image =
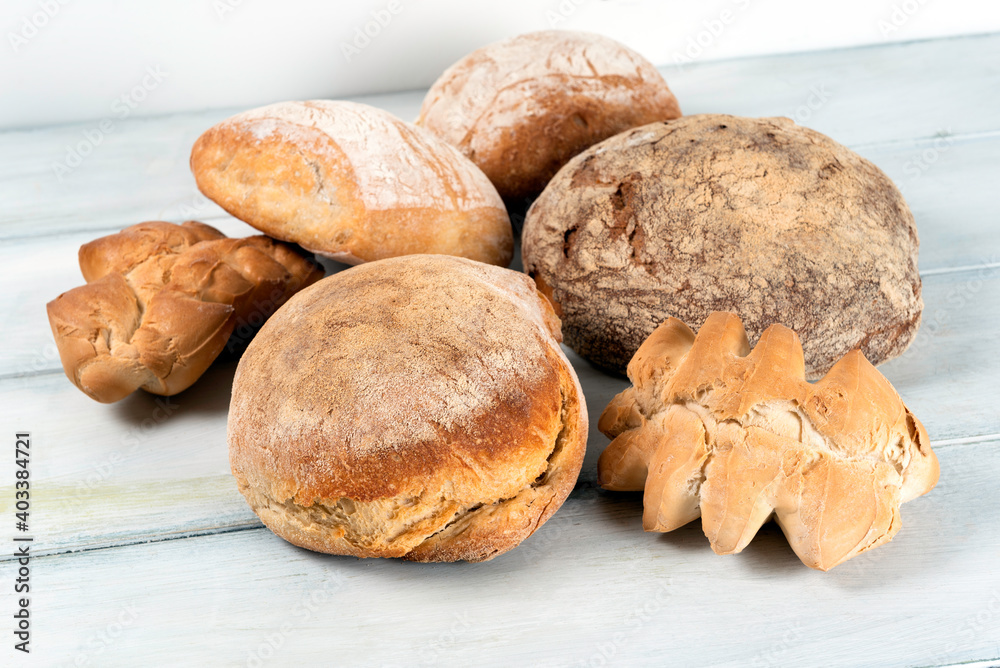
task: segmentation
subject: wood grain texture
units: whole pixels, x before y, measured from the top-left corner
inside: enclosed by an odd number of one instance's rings
[[[640,495],[603,492],[588,486],[578,489],[560,512],[518,549],[485,564],[419,564],[334,557],[299,550],[262,529],[37,559],[36,634],[43,639],[34,658],[46,665],[57,659],[67,663],[80,654],[103,666],[137,666],[149,657],[168,665],[255,665],[250,656],[264,657],[263,665],[399,665],[576,666],[603,665],[602,656],[611,655],[609,665],[762,666],[907,666],[981,659],[995,655],[1000,635],[1000,499],[993,475],[1000,465],[1000,441],[950,447],[941,452],[943,480],[935,492],[903,506],[901,533],[889,544],[824,574],[803,567],[772,524],[740,555],[721,557],[712,553],[697,522],[667,535],[642,533]],[[123,617],[120,635],[95,648],[93,641]]]
[[[0,275],[4,344],[0,349],[0,396],[7,430],[33,431],[33,520],[38,558],[34,563],[35,665],[219,665],[665,665],[811,665],[938,666],[970,661],[1000,662],[1000,411],[1000,345],[1000,241],[994,204],[1000,149],[1000,34],[662,69],[685,111],[794,116],[824,84],[828,99],[798,120],[832,136],[881,166],[902,189],[918,221],[926,310],[918,338],[906,355],[880,367],[928,429],[943,466],[939,488],[902,508],[903,529],[893,542],[822,575],[803,568],[772,525],[739,557],[714,556],[697,523],[665,536],[642,534],[640,497],[595,490],[596,458],[607,443],[595,424],[605,404],[628,384],[570,355],[583,385],[593,423],[581,482],[565,506],[526,544],[489,564],[427,565],[324,557],[293,548],[263,529],[235,489],[225,447],[225,419],[235,361],[219,361],[198,384],[164,404],[142,392],[109,407],[89,400],[61,375],[43,304],[81,281],[75,255],[80,243],[141,220],[198,218],[241,237],[254,231],[197,195],[187,167],[188,148],[200,132],[232,112],[220,111],[123,122],[62,182],[51,167],[91,124],[0,134]],[[423,93],[416,91],[362,100],[414,119]],[[0,518],[12,514],[12,461],[0,457]],[[10,544],[10,522],[3,521],[0,539]],[[9,644],[4,643],[0,665],[11,665]],[[7,578],[13,565],[4,555],[0,568]]]

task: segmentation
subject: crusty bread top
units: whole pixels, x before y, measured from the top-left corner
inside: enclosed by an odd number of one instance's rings
[[[477,49],[447,69],[430,90],[422,106],[418,123],[430,129],[450,143],[464,148],[477,132],[475,141],[484,145],[500,142],[506,129],[530,117],[545,112],[544,105],[550,103],[553,90],[575,88],[574,93],[596,95],[609,104],[631,103],[635,95],[634,87],[644,85],[660,89],[666,106],[677,106],[659,71],[644,57],[612,39],[598,34],[576,31],[546,30],[519,35]]]
[[[465,168],[465,160],[450,146],[434,141],[425,132],[381,109],[354,102],[317,100],[301,102],[281,102],[237,114],[224,122],[249,131],[258,141],[276,135],[310,150],[327,151],[333,158],[346,157],[358,186],[358,193],[368,210],[375,211],[408,208],[434,207],[464,211],[503,204],[489,180],[478,170]],[[333,139],[334,143],[316,144],[317,132]],[[439,161],[443,163],[439,168],[427,169]],[[448,162],[449,153],[458,160]]]
[[[564,162],[588,146],[630,127],[681,116],[678,104],[659,71],[641,55],[605,36],[585,32],[549,30],[520,35],[479,48],[449,67],[432,86],[424,99],[417,124],[457,147],[486,173],[505,197],[522,197],[537,194]]]
[[[645,530],[669,531],[702,515],[704,529],[717,553],[740,552],[773,512],[796,553],[811,567],[826,570],[891,538],[899,528],[899,505],[933,489],[940,471],[924,426],[912,415],[888,381],[856,350],[841,358],[820,382],[806,383],[802,347],[795,332],[777,323],[768,328],[752,351],[739,318],[731,313],[713,312],[696,335],[676,318],[667,319],[642,345],[627,368],[634,386],[615,397],[602,414],[598,428],[614,440],[599,458],[599,479],[607,489],[644,490],[644,525]]]
[[[513,235],[505,205],[489,179],[456,149],[424,130],[371,106],[343,101],[317,100],[279,103],[241,113],[214,126],[201,135],[191,150],[191,167],[200,191],[232,214],[273,237],[297,243],[308,249],[351,264],[409,254],[432,253],[455,255],[506,266],[512,257]]]
[[[571,368],[557,345],[558,319],[525,275],[460,258],[432,255],[414,255],[362,265],[329,277],[297,295],[269,320],[242,358],[235,378],[229,425],[230,454],[235,475],[272,497],[310,506],[317,499],[347,498],[363,501],[420,493],[425,489],[450,489],[449,496],[492,503],[500,496],[523,489],[544,466],[561,423],[560,366]]]
[[[923,305],[917,264],[918,240],[913,216],[893,182],[875,165],[826,136],[784,118],[750,118],[705,113],[635,128],[594,146],[574,158],[555,177],[528,212],[522,236],[524,267],[560,306],[565,341],[580,354],[602,366],[622,371],[641,343],[666,317],[676,317],[697,329],[712,311],[737,312],[753,341],[772,323],[779,322],[797,331],[803,340],[808,377],[819,378],[843,355],[857,346],[875,365],[902,353],[916,335]]]

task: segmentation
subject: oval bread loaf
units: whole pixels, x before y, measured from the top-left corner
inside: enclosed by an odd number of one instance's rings
[[[455,63],[435,82],[425,98],[417,124],[456,146],[483,170],[504,197],[517,198],[537,195],[563,164],[586,147],[629,128],[682,115],[677,102],[658,70],[639,54],[609,38],[590,33],[552,30],[521,35],[480,48]]]
[[[632,129],[597,145],[576,157],[557,175],[527,213],[522,240],[524,268],[559,306],[567,345],[598,365],[621,372],[644,339],[670,315],[699,328],[712,311],[730,311],[740,316],[752,342],[771,324],[782,323],[802,336],[808,377],[818,378],[849,350],[859,348],[874,365],[900,354],[914,338],[922,313],[921,282],[917,267],[918,240],[913,217],[897,187],[876,166],[826,136],[783,118],[757,119],[718,115],[698,115]]]
[[[393,259],[362,265],[330,277],[292,299],[268,321],[242,357],[234,382],[228,430],[232,470],[248,503],[272,531],[294,544],[317,551],[363,557],[400,557],[420,561],[488,560],[516,546],[552,515],[571,491],[581,467],[587,435],[587,409],[575,373],[558,345],[559,322],[526,275],[459,258],[423,255]]]
[[[200,190],[228,212],[273,237],[297,243],[311,251],[350,264],[415,253],[449,254],[506,267],[513,255],[513,233],[503,202],[485,175],[455,149],[424,130],[373,107],[350,102],[317,100],[275,104],[236,115],[208,130],[196,142],[191,153],[191,167]]]

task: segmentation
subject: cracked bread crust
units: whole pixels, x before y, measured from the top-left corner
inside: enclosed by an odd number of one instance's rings
[[[524,34],[486,46],[467,55],[445,71],[426,94],[417,123],[457,147],[483,170],[504,197],[514,199],[537,195],[565,162],[587,147],[629,128],[682,115],[676,99],[655,67],[641,55],[604,36],[582,32],[551,30]]]
[[[599,481],[606,489],[644,491],[643,527],[648,531],[671,531],[699,517],[713,550],[721,554],[739,553],[768,519],[774,517],[795,552],[808,567],[824,570],[890,540],[900,527],[899,505],[928,492],[936,483],[940,472],[926,432],[886,380],[856,349],[844,357],[815,385],[805,382],[802,349],[795,332],[779,324],[768,328],[752,351],[738,316],[717,312],[708,317],[697,336],[680,321],[671,317],[649,337],[629,364],[628,375],[635,385],[614,398],[602,414],[598,428],[613,440],[599,458]]]
[[[637,349],[660,323],[672,316],[698,328],[712,311],[733,311],[740,316],[753,343],[771,323],[783,323],[803,338],[807,377],[818,378],[846,353],[857,347],[875,365],[901,354],[915,337],[923,307],[917,262],[918,240],[913,216],[895,185],[876,166],[827,137],[784,118],[753,119],[722,115],[696,115],[632,129],[594,146],[574,158],[556,176],[529,210],[524,224],[522,254],[525,269],[558,306],[567,345],[598,366],[621,373]]]
[[[506,267],[513,257],[513,233],[504,203],[486,176],[457,150],[424,130],[374,107],[343,101],[315,100],[275,104],[241,113],[205,131],[193,146],[190,162],[199,189],[228,212],[273,237],[297,243],[310,251],[350,265],[408,254],[433,253],[455,255]]]
[[[420,561],[486,561],[516,546],[549,518],[571,492],[582,464],[587,432],[586,409],[575,374],[558,345],[558,318],[525,275],[469,261],[441,256],[410,256],[360,266],[322,281],[274,315],[242,357],[235,379],[229,421],[230,461],[241,492],[265,524],[283,539],[315,551],[364,557],[400,557]]]

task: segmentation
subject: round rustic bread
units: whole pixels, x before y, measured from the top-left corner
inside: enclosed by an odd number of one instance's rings
[[[720,115],[698,115],[632,129],[597,145],[577,156],[560,171],[527,213],[522,240],[524,268],[558,307],[567,344],[596,365],[620,372],[655,327],[672,315],[698,328],[713,310],[738,313],[752,342],[773,322],[795,329],[802,339],[808,377],[818,378],[849,350],[859,348],[874,365],[900,354],[912,340],[919,325],[922,303],[917,261],[918,240],[913,217],[898,189],[876,166],[827,137],[784,118],[755,119]]]
[[[506,266],[513,257],[513,233],[505,206],[493,185],[480,170],[451,145],[381,109],[345,101],[315,100],[279,103],[241,113],[214,126],[199,137],[191,152],[191,167],[200,191],[230,213],[272,237],[296,243],[316,253],[350,264],[410,254],[441,253]]]
[[[272,531],[294,544],[317,551],[363,557],[399,557],[420,561],[488,560],[518,545],[553,514],[572,490],[582,464],[588,425],[585,403],[575,373],[559,347],[559,323],[547,301],[524,274],[463,259],[432,255],[415,255],[362,265],[324,279],[291,300],[270,318],[242,357],[234,382],[228,427],[231,467],[246,501]]]
[[[640,55],[612,39],[591,33],[552,30],[524,34],[486,46],[465,56],[443,73],[426,95],[417,123],[456,146],[483,170],[504,197],[517,198],[537,195],[565,162],[590,145],[634,126],[681,116],[679,105],[658,70]]]

